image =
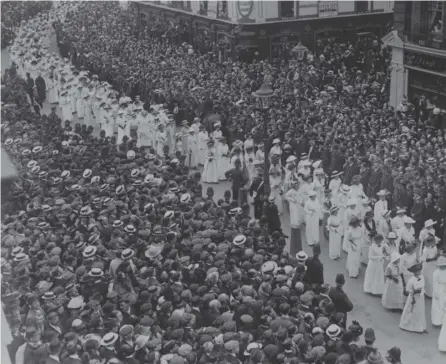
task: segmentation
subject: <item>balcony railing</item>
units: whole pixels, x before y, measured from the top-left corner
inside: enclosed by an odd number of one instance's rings
[[[435,49],[446,50],[446,40],[442,34],[437,34],[431,33],[427,34],[415,33],[405,34],[402,37],[405,43],[410,43],[416,45]]]

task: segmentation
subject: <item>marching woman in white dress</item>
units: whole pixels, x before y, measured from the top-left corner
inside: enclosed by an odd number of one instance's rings
[[[344,215],[342,216],[343,220],[344,231],[346,231],[351,221],[352,216],[356,216],[357,217],[356,207],[357,201],[356,199],[349,199],[346,204],[347,206],[346,210],[344,211]],[[347,253],[349,245],[346,236],[344,236],[344,238],[342,246],[342,250]]]
[[[400,321],[400,328],[407,331],[423,333],[427,332],[426,327],[425,306],[424,287],[425,285],[424,278],[421,273],[422,269],[422,263],[417,263],[409,268],[408,271],[413,274],[413,275],[406,284],[406,290],[408,295]]]
[[[431,315],[432,325],[439,326],[443,324],[443,328],[445,328],[444,319],[446,315],[446,256],[440,256],[436,263],[436,269],[433,275],[433,287],[432,306]],[[443,342],[445,348],[444,351],[446,351],[446,342]],[[446,341],[446,331],[444,334],[444,338]]]
[[[202,176],[202,181],[206,183],[218,183],[218,166],[216,156],[216,149],[215,144],[213,139],[209,139],[207,143],[208,148],[206,156],[206,160]]]
[[[226,180],[225,172],[231,169],[231,167],[229,155],[229,147],[225,139],[226,138],[221,138],[217,146],[219,150],[219,152],[218,171],[219,175],[218,178],[221,182]]]
[[[272,165],[269,172],[270,176],[270,187],[271,191],[270,193],[270,197],[274,198],[274,202],[277,206],[279,215],[283,214],[282,188],[282,179],[280,170],[273,166]]]
[[[239,146],[235,146],[232,151],[230,160],[231,168],[235,168],[235,161],[238,159],[241,163],[242,169],[244,165],[244,161],[243,154],[241,153],[241,149]]]
[[[344,237],[346,239],[348,246],[348,255],[346,265],[347,270],[350,278],[356,278],[359,276],[361,251],[363,240],[363,233],[360,219],[356,216],[352,216],[349,224],[349,228]]]
[[[188,146],[188,150],[187,161],[192,169],[198,166],[198,136],[193,125],[189,129]],[[190,157],[190,162],[189,160]]]
[[[316,199],[317,193],[313,190],[308,191],[308,199],[305,203],[304,207],[305,219],[305,224],[306,240],[308,245],[312,246],[320,243],[319,230],[319,221],[322,214],[322,208],[320,204]]]
[[[377,225],[384,213],[388,211],[388,203],[386,199],[388,193],[384,190],[380,190],[377,194],[377,195],[379,199],[375,204],[374,209],[374,215],[375,221]]]
[[[47,88],[49,89],[48,96],[48,100],[50,104],[54,104],[58,102],[58,93],[57,82],[52,74],[50,76],[47,81]]]
[[[385,270],[385,283],[384,290],[381,302],[384,308],[391,310],[402,310],[404,306],[404,289],[400,271],[400,254],[396,251],[391,253],[390,257],[390,261]]]
[[[333,201],[337,201],[338,197],[338,196],[342,182],[340,178],[340,177],[342,174],[342,172],[334,171],[331,176],[331,179],[329,183],[329,187],[328,188],[330,189],[332,198]]]
[[[338,206],[333,206],[330,210],[330,215],[327,221],[327,226],[329,234],[329,258],[335,260],[340,258],[341,254],[341,248],[343,232],[343,226],[340,217],[338,216],[339,208]]]
[[[408,269],[413,266],[417,263],[416,244],[414,243],[410,243],[405,245],[405,252],[401,255],[400,262],[401,273],[404,280],[403,285],[407,286],[408,282],[413,275],[413,273]]]
[[[364,284],[364,292],[369,293],[375,295],[381,295],[384,293],[385,283],[383,266],[384,258],[383,248],[382,243],[384,239],[382,235],[378,234],[374,236],[372,244],[369,248],[369,252],[368,257],[369,259],[365,273]]]
[[[65,90],[61,92],[59,100],[59,104],[62,108],[62,112],[63,122],[67,121],[67,120],[71,122],[73,118],[71,107],[71,101],[69,95],[69,90]]]
[[[182,134],[180,133],[176,133],[175,136],[175,141],[174,152],[178,151],[181,152],[183,151],[182,138]]]
[[[437,246],[436,236],[431,235],[421,242],[420,253],[421,260],[423,263],[423,274],[425,281],[425,296],[431,298],[433,291],[433,275],[436,268],[436,262],[439,256]]]
[[[200,130],[198,134],[198,142],[199,156],[198,161],[199,165],[203,165],[205,164],[206,154],[207,147],[208,133],[206,130],[204,125],[200,125],[199,128]]]
[[[364,236],[363,237],[363,247],[361,253],[361,263],[367,265],[369,261],[369,248],[371,247],[373,240],[373,236],[377,233],[376,228],[375,220],[374,219],[373,212],[370,210],[366,212],[364,217],[363,228],[364,226],[363,232]]]
[[[158,131],[156,135],[156,153],[158,157],[163,158],[164,158],[164,145],[165,145],[167,141],[167,137],[166,133],[164,129],[164,124],[160,123],[158,127]]]

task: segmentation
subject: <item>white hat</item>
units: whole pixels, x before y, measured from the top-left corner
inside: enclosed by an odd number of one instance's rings
[[[406,209],[402,208],[398,208],[396,212],[398,214],[404,214],[406,213]]]
[[[164,218],[172,218],[174,215],[174,211],[170,210],[168,211],[166,211],[164,215]]]
[[[85,258],[89,258],[95,255],[97,251],[97,250],[96,246],[90,246],[92,245],[88,246],[84,249],[82,254]]]
[[[388,239],[396,239],[398,238],[396,233],[394,232],[389,232],[387,238]]]
[[[331,324],[326,330],[326,334],[331,338],[337,337],[341,332],[341,328],[337,325],[335,324]]]
[[[279,138],[275,138],[272,143],[272,144],[276,144],[280,143],[280,139]]]
[[[187,193],[186,193],[182,195],[181,194],[180,201],[180,202],[185,203],[189,202],[191,198],[191,195]]]
[[[296,254],[296,259],[299,261],[306,261],[308,258],[308,254],[303,251],[301,251]]]
[[[346,193],[348,193],[350,190],[350,186],[349,186],[345,184],[341,185],[341,189],[340,187],[341,192]]]
[[[391,253],[390,259],[390,263],[393,263],[400,258],[400,254],[397,252],[395,251]]]
[[[322,175],[324,174],[324,170],[321,168],[317,168],[314,170],[314,174],[317,175]]]
[[[243,245],[246,241],[247,240],[246,236],[241,234],[242,235],[238,235],[233,239],[232,243],[237,246],[239,246]]]
[[[310,190],[308,194],[309,197],[312,197],[317,195],[316,191],[312,190]]]
[[[127,159],[134,159],[135,157],[135,152],[133,150],[129,150],[127,153]]]
[[[342,170],[341,172],[335,170],[331,175],[332,179],[333,178],[337,177],[343,174]]]
[[[312,165],[310,161],[309,160],[305,160],[301,162],[301,165],[304,166],[310,166]]]
[[[114,344],[117,340],[119,336],[118,334],[112,332],[105,334],[101,341],[101,345],[104,346],[110,346]]]
[[[90,169],[85,169],[83,173],[83,178],[89,178],[92,174],[92,170]]]
[[[311,165],[316,169],[319,168],[321,166],[322,162],[323,161],[319,160],[315,162]]]
[[[296,161],[297,159],[298,158],[293,155],[291,155],[286,159],[286,163],[290,163]]]
[[[415,223],[415,219],[414,221],[411,217],[408,216],[405,216],[404,219],[404,223],[407,224],[413,224]]]
[[[428,228],[436,224],[438,222],[431,220],[433,219],[429,219],[424,222],[424,227],[427,228]]]
[[[386,196],[388,194],[387,191],[383,190],[379,190],[381,191],[377,192],[377,196]]]

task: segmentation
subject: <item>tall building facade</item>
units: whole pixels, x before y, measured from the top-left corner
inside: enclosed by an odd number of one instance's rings
[[[389,33],[382,39],[384,43],[392,48],[391,79],[390,104],[395,107],[399,105],[402,99],[406,98],[410,101],[417,101],[424,95],[431,108],[435,106],[446,111],[446,30],[444,26],[446,20],[445,1],[396,1],[394,8],[394,30]]]
[[[283,47],[296,45],[299,40],[307,47],[312,49],[320,39],[333,38],[355,42],[358,37],[366,37],[372,34],[381,38],[387,31],[387,27],[392,23],[394,1],[244,1],[138,1],[132,2],[137,6],[141,23],[147,24],[159,21],[183,28],[189,35],[189,42],[193,44],[198,39],[204,38],[222,48],[226,56],[236,57],[242,53],[257,54],[261,60],[270,57]]]

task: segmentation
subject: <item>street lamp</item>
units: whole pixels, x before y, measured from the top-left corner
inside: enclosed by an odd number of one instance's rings
[[[270,140],[268,136],[268,121],[269,99],[273,96],[274,92],[269,83],[263,83],[261,87],[256,91],[251,94],[259,100],[261,110],[263,117],[263,125],[264,151],[264,188],[265,196],[269,196],[270,190],[269,168],[270,168],[269,156],[270,148]],[[265,206],[264,208],[264,216],[265,214]]]
[[[301,115],[301,94],[302,84],[301,80],[302,74],[302,63],[304,59],[306,52],[308,52],[308,48],[306,47],[299,41],[297,45],[291,50],[291,52],[297,59],[299,63],[299,77],[298,79],[299,83],[298,87],[299,107],[299,112]]]

